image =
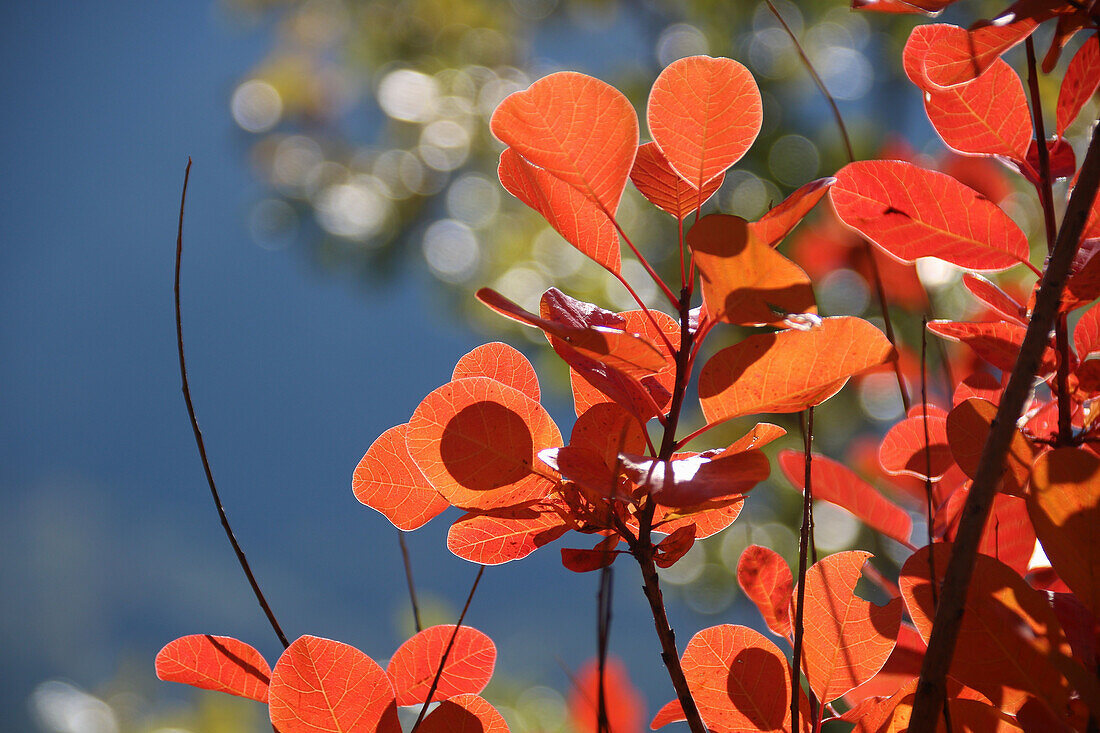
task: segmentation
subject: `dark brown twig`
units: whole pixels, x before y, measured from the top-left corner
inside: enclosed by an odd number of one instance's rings
[[[608,718],[606,697],[605,678],[610,632],[612,597],[613,567],[609,564],[602,568],[600,578],[600,586],[597,599],[598,612],[598,675],[597,714],[597,733],[610,733],[610,724]]]
[[[1040,285],[1035,307],[1016,361],[983,449],[977,473],[961,515],[950,561],[946,569],[940,597],[915,697],[910,729],[911,733],[933,733],[937,712],[945,702],[945,677],[953,656],[978,546],[1004,469],[1007,451],[1049,337],[1049,332],[1058,313],[1063,289],[1100,182],[1100,137],[1094,129],[1088,150]]]
[[[465,617],[476,591],[485,569],[485,565],[481,565],[475,578],[457,622],[442,656],[425,700],[410,732],[415,733],[421,723],[434,696],[443,673],[445,666]]]
[[[403,562],[414,620],[415,627],[417,634],[422,630],[422,625],[415,588],[410,558],[403,530],[398,530],[399,543]]]
[[[804,427],[804,495],[802,519],[799,543],[799,564],[793,651],[793,668],[791,678],[791,710],[792,730],[799,730],[799,707],[801,686],[802,652],[804,629],[804,614],[805,582],[809,549],[812,542],[812,503],[811,458],[813,419],[813,407],[807,409]],[[811,709],[811,718],[815,717]]]
[[[189,157],[185,173],[185,178],[181,199],[176,250],[174,292],[175,316],[178,358],[183,393],[190,421],[210,491],[224,531],[235,553],[239,563],[262,609],[284,648],[289,647],[289,642],[268,603],[232,530],[215,483],[191,397],[184,354],[184,347],[182,327],[180,292],[184,210],[191,162]]]

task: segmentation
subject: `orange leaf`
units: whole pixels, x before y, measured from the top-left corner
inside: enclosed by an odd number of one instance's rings
[[[885,471],[892,475],[909,475],[920,479],[929,478],[934,481],[940,479],[954,463],[946,433],[946,418],[929,415],[927,419],[928,450],[925,449],[925,420],[923,416],[909,417],[893,425],[884,437],[879,449],[879,461]]]
[[[788,313],[817,313],[810,279],[802,269],[753,234],[748,223],[740,217],[712,213],[698,221],[687,233],[686,240],[693,253],[701,275],[703,299],[711,319],[739,325],[777,325],[783,323]]]
[[[861,576],[861,570],[872,554],[860,551],[850,551],[835,554],[822,559],[807,571],[805,597],[805,630],[803,655],[807,677],[819,701],[829,702],[870,679],[880,670],[895,646],[901,619],[901,602],[896,598],[885,606],[876,606],[855,595],[855,587]]]
[[[876,696],[887,697],[902,687],[905,683],[918,677],[927,647],[914,627],[904,623],[899,627],[897,643],[887,660],[879,671],[869,680],[846,694],[844,700],[850,704],[855,704]]]
[[[995,405],[999,404],[1002,387],[1000,381],[987,372],[979,371],[970,375],[956,386],[952,399],[953,406],[973,397],[983,399]]]
[[[656,730],[673,722],[686,721],[686,716],[678,699],[674,699],[660,708],[650,724],[651,730]]]
[[[469,694],[455,696],[443,702],[425,717],[418,731],[422,733],[509,733],[509,729],[505,720],[491,704],[477,695]]]
[[[525,557],[540,547],[557,539],[569,530],[569,526],[552,507],[541,503],[484,512],[468,513],[454,522],[448,533],[447,545],[451,552],[460,558],[483,565],[497,565]]]
[[[1029,518],[1025,499],[998,492],[994,497],[990,514],[985,525],[978,549],[979,553],[999,560],[1022,576],[1026,573],[1035,549],[1036,533]],[[969,494],[969,483],[954,492],[940,511],[951,518],[944,534],[945,540],[954,541],[957,531],[958,518]]]
[[[764,422],[757,424],[746,434],[731,444],[725,452],[734,453],[762,447],[786,435],[786,430],[779,426]]]
[[[618,234],[613,223],[599,206],[577,189],[543,169],[531,165],[509,147],[501,154],[498,170],[499,179],[506,190],[521,201],[541,214],[561,236],[580,251],[611,272],[620,273],[621,255]]]
[[[654,559],[656,564],[662,568],[671,567],[691,549],[695,541],[695,524],[689,524],[674,531],[657,545]]]
[[[460,358],[453,371],[451,381],[472,377],[488,377],[518,390],[536,402],[540,401],[541,394],[537,375],[528,359],[519,351],[507,344],[499,342],[493,342],[479,346]]]
[[[567,446],[559,448],[549,448],[539,452],[539,459],[561,474],[564,479],[575,483],[587,491],[599,497],[610,497],[616,493],[618,482],[618,476],[604,460],[602,455],[591,448],[576,446]]]
[[[671,533],[685,526],[695,526],[695,538],[699,540],[713,535],[729,526],[737,519],[744,505],[745,496],[738,496],[733,498],[692,507],[665,507],[656,504],[653,531],[659,533]]]
[[[724,453],[712,458],[700,455],[667,461],[631,454],[620,454],[621,469],[635,484],[646,489],[660,505],[676,507],[691,506],[727,498],[746,492],[768,477],[770,468],[767,458],[758,450]]]
[[[604,568],[612,564],[619,553],[612,549],[618,544],[620,539],[619,535],[613,534],[600,541],[592,550],[564,548],[561,549],[562,564],[566,569],[579,573],[589,572]]]
[[[281,733],[329,733],[342,730],[375,733],[400,733],[393,689],[385,671],[369,657],[351,646],[331,640],[310,636],[301,636],[283,652],[272,673],[269,696],[270,722]]]
[[[392,682],[398,706],[423,704],[438,670],[445,650],[455,630],[455,625],[438,625],[420,631],[402,644],[389,661],[386,672]],[[496,659],[496,647],[487,635],[473,627],[461,626],[458,631],[433,697],[433,701],[442,701],[459,695],[480,693],[492,677]]]
[[[418,406],[409,424],[407,442],[410,454],[433,486],[453,505],[473,509],[491,509],[513,506],[547,497],[556,483],[536,457],[543,448],[561,445],[562,439],[555,424],[542,406],[514,388],[484,377],[473,377],[450,382],[434,390]]]
[[[824,196],[836,181],[832,176],[812,181],[800,187],[779,204],[772,208],[757,221],[749,224],[749,229],[759,240],[772,247],[777,246],[786,236],[813,208]]]
[[[1095,353],[1100,352],[1100,303],[1084,311],[1073,330],[1074,346],[1078,358],[1082,360]]]
[[[912,521],[906,512],[883,496],[873,487],[844,465],[826,457],[814,454],[811,464],[812,498],[823,500],[843,507],[873,529],[905,545],[909,545],[912,528]],[[779,452],[778,461],[783,472],[795,488],[804,491],[805,475],[804,455],[800,452],[788,449]]]
[[[632,733],[643,730],[645,707],[641,694],[631,683],[628,670],[622,662],[610,657],[605,663],[604,678],[605,700],[609,728],[612,733]],[[597,662],[593,660],[583,666],[576,675],[573,689],[568,698],[569,716],[576,733],[593,733],[597,732],[599,671]]]
[[[961,341],[971,348],[982,359],[1004,372],[1011,372],[1015,365],[1026,330],[1023,326],[1005,322],[968,323],[936,320],[927,324],[928,330],[950,340]],[[1057,369],[1057,353],[1049,347],[1045,348],[1039,370],[1040,376],[1052,373]]]
[[[742,626],[722,625],[704,629],[691,638],[683,652],[682,667],[690,689],[704,721],[713,733],[732,733],[744,731],[790,731],[790,673],[787,659],[770,641],[756,631]]]
[[[683,219],[696,210],[720,188],[724,178],[723,173],[711,180],[703,189],[701,194],[697,188],[677,174],[668,163],[655,142],[649,142],[639,146],[630,177],[636,188],[647,200],[678,219]]]
[[[615,213],[632,166],[638,143],[638,121],[633,108],[625,96],[613,87],[597,79],[574,72],[558,72],[536,81],[527,90],[513,93],[502,101],[491,118],[490,127],[494,135],[528,161],[567,183],[595,203],[610,217]]]
[[[924,58],[923,68],[925,84],[921,87],[927,91],[952,87],[969,82],[984,73],[1005,51],[1021,42],[1034,31],[1038,24],[1035,18],[1021,17],[1010,22],[982,26],[969,31],[952,25],[936,24],[930,39],[930,47]]]
[[[852,317],[823,318],[821,325],[808,331],[793,330],[754,335],[715,354],[702,368],[698,388],[702,409],[709,424],[748,414],[772,412],[795,412],[821,403],[839,391],[849,377],[887,362],[896,357],[893,348],[881,331],[865,320]]]
[[[786,638],[793,632],[790,613],[792,598],[793,576],[785,560],[776,552],[763,546],[751,545],[742,552],[738,563],[737,572],[738,583],[744,592],[757,607],[769,629],[777,635]]]
[[[419,528],[450,506],[426,478],[409,453],[406,442],[408,423],[389,428],[372,444],[355,469],[352,485],[353,493],[360,502],[383,514],[398,529],[409,531]]]
[[[1062,137],[1065,131],[1075,119],[1080,111],[1100,86],[1100,41],[1094,34],[1089,36],[1071,60],[1068,66],[1060,88],[1057,104],[1057,114],[1056,131],[1058,136]]]
[[[1095,538],[1100,522],[1100,457],[1090,451],[1074,448],[1058,448],[1039,457],[1032,468],[1031,492],[1027,499],[1028,511],[1047,557],[1060,577],[1074,592],[1079,600],[1095,614],[1100,617],[1100,549]]]
[[[165,646],[156,654],[155,668],[158,679],[186,684],[196,687],[223,692],[267,703],[268,699],[268,689],[271,673],[270,667],[259,652],[249,645],[231,637],[204,635],[191,635],[178,638]]]
[[[989,280],[979,275],[971,273],[963,273],[963,284],[974,296],[999,314],[1016,323],[1026,325],[1027,314],[1025,308],[1011,296],[1006,293]]]
[[[591,450],[598,454],[608,468],[615,468],[619,453],[639,453],[645,450],[646,444],[642,426],[619,405],[609,402],[600,402],[586,409],[575,421],[570,437],[569,446]]]
[[[983,448],[998,408],[985,400],[971,398],[955,407],[948,416],[946,423],[947,438],[956,463],[970,478],[975,479]],[[1030,442],[1017,429],[1012,439],[1006,459],[1006,468],[1002,490],[1010,494],[1021,496],[1025,494],[1031,468],[1037,452]]]
[[[1051,655],[1069,655],[1069,649],[1054,613],[1044,595],[1032,589],[1015,572],[993,558],[979,554],[976,558],[950,673],[952,677],[984,694],[997,706],[1009,712],[1017,710],[1031,693],[1041,697],[1057,711],[1062,710],[1069,698],[1066,680],[1051,664]],[[901,570],[899,584],[906,607],[923,639],[927,642],[934,614],[933,592],[929,580],[929,548],[925,547],[910,557]],[[941,582],[953,548],[948,542],[933,545],[937,584]]]
[[[671,166],[680,176],[699,190],[739,160],[749,149],[761,129],[762,119],[762,102],[758,88],[750,72],[741,64],[730,59],[695,56],[675,61],[663,70],[652,87],[647,106],[647,122],[651,134]]]

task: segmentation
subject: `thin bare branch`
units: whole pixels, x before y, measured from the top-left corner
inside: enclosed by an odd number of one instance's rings
[[[398,529],[398,536],[403,562],[414,620],[416,632],[422,631],[422,625],[413,576],[410,557],[405,537],[405,532]]]

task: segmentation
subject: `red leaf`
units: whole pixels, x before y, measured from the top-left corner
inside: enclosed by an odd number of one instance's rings
[[[697,209],[719,189],[725,177],[721,174],[712,180],[703,188],[702,193],[676,173],[665,158],[656,143],[650,142],[639,146],[630,177],[637,189],[647,200],[678,219],[682,220]]]
[[[499,712],[487,701],[475,694],[455,696],[443,702],[425,717],[418,731],[422,733],[510,733],[506,722]]]
[[[934,256],[966,269],[979,270],[1002,270],[1027,261],[1029,251],[1025,234],[1000,208],[980,194],[947,175],[924,169],[903,161],[861,161],[846,165],[837,174],[837,182],[830,191],[837,215],[846,224],[859,232],[900,261],[913,262],[919,257]]]
[[[1071,60],[1068,66],[1060,88],[1057,104],[1056,134],[1061,138],[1065,131],[1073,122],[1084,105],[1093,95],[1100,86],[1100,40],[1094,34],[1089,36]]]
[[[981,358],[1003,372],[1011,372],[1015,365],[1026,330],[1023,326],[1004,322],[992,322],[970,323],[937,320],[927,323],[927,329],[947,339],[964,342]],[[1039,370],[1040,376],[1052,373],[1057,369],[1057,359],[1056,352],[1048,346],[1045,350]]]
[[[699,540],[713,535],[729,526],[737,519],[744,505],[745,496],[738,496],[733,498],[691,507],[664,507],[658,504],[655,513],[653,531],[660,533],[671,533],[683,527],[690,525],[695,527],[695,538]]]
[[[686,716],[678,699],[675,699],[662,706],[653,719],[650,725],[651,730],[656,730],[673,722],[686,721]]]
[[[618,233],[613,223],[599,206],[579,190],[547,171],[533,166],[509,147],[501,154],[498,170],[499,179],[506,190],[527,205],[540,213],[562,237],[584,254],[613,273],[620,273],[621,257]]]
[[[419,528],[450,506],[426,478],[409,453],[406,442],[408,423],[388,429],[372,444],[355,469],[352,485],[353,493],[360,502],[380,512],[396,527],[404,531],[410,531]]]
[[[638,121],[633,108],[625,96],[613,87],[597,79],[574,72],[559,72],[536,81],[526,90],[511,94],[500,103],[489,122],[493,134],[525,159],[575,188],[595,203],[610,217],[615,213],[632,166],[638,142]]]
[[[604,673],[605,702],[609,728],[612,733],[633,733],[643,730],[645,710],[644,701],[640,693],[631,683],[628,670],[622,662],[614,658],[610,658],[606,661]],[[599,685],[599,670],[597,661],[593,660],[583,666],[576,675],[573,691],[569,694],[568,707],[570,720],[577,733],[596,733],[597,729]]]
[[[751,545],[742,552],[737,569],[738,582],[741,588],[759,610],[768,628],[777,635],[786,638],[792,634],[791,613],[793,576],[785,560],[776,552],[768,548],[756,545]]]
[[[815,454],[811,462],[812,497],[843,507],[873,529],[905,545],[909,545],[912,528],[912,521],[906,512],[883,496],[873,487],[844,465],[826,457]],[[796,489],[804,491],[805,464],[803,453],[789,449],[779,452],[778,461],[784,474]]]
[[[386,672],[392,682],[398,706],[423,704],[438,670],[445,650],[455,630],[455,625],[438,625],[423,630],[406,641],[398,648],[389,662]],[[461,626],[458,631],[433,697],[433,701],[442,701],[459,695],[480,693],[492,677],[496,659],[496,647],[487,635],[473,627]]]
[[[703,299],[712,320],[741,325],[778,325],[783,323],[789,313],[817,312],[810,279],[802,269],[753,234],[747,222],[739,217],[712,213],[698,221],[687,233],[686,240],[691,249],[700,272]]]
[[[1051,179],[1053,180],[1073,177],[1077,169],[1076,157],[1072,146],[1064,140],[1055,138],[1046,142]],[[1029,146],[1026,159],[1028,166],[1023,169],[1023,175],[1034,185],[1039,182],[1039,149],[1036,141],[1032,140]]]
[[[560,433],[543,407],[519,391],[486,377],[472,377],[451,382],[434,390],[418,406],[409,424],[407,442],[410,454],[433,486],[453,505],[473,509],[491,509],[513,506],[547,497],[556,482],[536,456],[541,449],[563,444]]]
[[[1083,239],[1074,260],[1062,297],[1061,312],[1066,313],[1083,305],[1089,304],[1100,295],[1100,237],[1095,236],[1098,232],[1090,232],[1091,238]],[[1094,202],[1088,227],[1095,227],[1097,223],[1091,219],[1100,209],[1100,196]]]
[[[959,632],[959,640],[950,669],[951,676],[982,693],[997,706],[1009,712],[1017,710],[1031,693],[1043,698],[1057,710],[1063,709],[1069,695],[1066,680],[1051,664],[1052,656],[1068,656],[1069,649],[1053,611],[1043,595],[1032,589],[1012,570],[992,558],[979,554],[976,559]],[[927,642],[934,614],[934,603],[929,571],[929,548],[925,547],[910,557],[901,570],[899,584],[906,607],[923,639]],[[953,548],[948,542],[933,545],[937,583],[941,582]]]
[[[749,224],[749,229],[759,240],[772,247],[777,246],[786,236],[814,207],[825,195],[836,180],[833,176],[815,180],[803,185],[787,197],[783,202],[772,208],[757,221]]]
[[[524,506],[481,512],[468,513],[454,522],[448,533],[447,546],[454,555],[471,562],[486,565],[497,565],[525,557],[540,547],[557,539],[569,530],[569,526],[552,507],[544,504],[532,504]]]
[[[642,428],[634,418],[618,405],[610,402],[601,402],[586,409],[575,421],[569,441],[570,447],[576,447],[594,451],[600,456],[608,468],[612,468],[618,463],[618,453],[640,453],[646,448],[645,435]]]
[[[1100,548],[1095,539],[1100,522],[1100,458],[1090,451],[1074,448],[1058,448],[1039,457],[1034,463],[1031,482],[1032,490],[1027,499],[1027,509],[1043,547],[1053,567],[1081,602],[1100,617]]]
[[[924,76],[927,86],[921,87],[927,90],[943,89],[967,83],[984,73],[1005,51],[1021,42],[1034,31],[1038,24],[1034,18],[1020,17],[1011,22],[994,25],[985,25],[968,31],[953,25],[935,24],[928,53],[924,57]]]
[[[650,132],[671,167],[684,179],[700,190],[741,158],[751,146],[760,130],[762,122],[762,102],[758,88],[750,72],[741,64],[730,59],[695,56],[674,61],[662,71],[652,87],[647,106],[647,121]]]
[[[1082,361],[1092,354],[1100,352],[1100,303],[1088,309],[1082,314],[1073,330],[1074,345],[1077,356]]]
[[[537,375],[532,365],[521,352],[507,344],[499,342],[492,342],[477,347],[462,357],[455,366],[450,380],[481,376],[490,378],[519,390],[536,402],[540,401],[541,395]]]
[[[576,446],[564,446],[566,447],[545,449],[538,454],[541,460],[565,478],[599,497],[610,497],[617,493],[618,476],[604,460],[601,454],[589,448]]]
[[[887,697],[899,689],[908,681],[918,677],[927,647],[913,626],[903,623],[899,628],[897,643],[883,667],[870,679],[845,695],[845,701],[851,704],[856,704],[864,700],[877,696]]]
[[[1026,325],[1027,314],[1024,306],[989,280],[980,275],[969,273],[963,273],[963,284],[977,299],[1004,317],[1020,325]]]
[[[155,668],[158,679],[186,684],[196,687],[223,692],[267,703],[268,699],[268,689],[271,673],[270,667],[259,652],[249,645],[231,637],[204,635],[191,635],[178,638],[165,646],[156,654]]]
[[[805,672],[813,690],[821,702],[829,702],[870,679],[880,670],[894,648],[901,619],[901,603],[897,598],[885,606],[876,606],[856,596],[855,587],[861,576],[861,569],[872,554],[860,551],[849,551],[835,554],[822,559],[806,572],[804,652]]]
[[[851,7],[854,9],[886,13],[937,13],[958,0],[852,0]]]
[[[959,467],[971,478],[976,477],[982,451],[997,410],[996,406],[981,399],[971,398],[955,407],[946,420],[946,433],[953,456]],[[1009,447],[1002,491],[1019,496],[1025,495],[1031,467],[1036,455],[1036,450],[1028,440],[1016,429]]]
[[[883,439],[879,453],[880,464],[887,473],[893,475],[907,475],[922,479],[927,477],[934,481],[942,477],[954,463],[946,433],[946,418],[930,416],[927,420],[928,440],[928,450],[925,449],[925,419],[921,416],[909,417],[892,426]]]
[[[369,657],[351,646],[331,640],[310,636],[301,636],[285,650],[272,672],[269,696],[270,722],[281,733],[328,733],[332,731],[351,730],[373,733],[400,733],[392,685],[385,671]]]
[[[616,559],[618,552],[613,550],[620,540],[619,536],[613,534],[602,540],[591,550],[565,548],[561,550],[562,563],[565,568],[574,572],[581,573],[594,571],[611,565]]]
[[[894,349],[883,334],[867,321],[852,317],[823,318],[821,325],[808,331],[792,330],[751,336],[716,353],[702,368],[698,388],[703,412],[708,422],[712,424],[743,415],[771,412],[796,412],[824,401],[840,390],[848,378],[889,361],[895,357]]]
[[[662,461],[649,457],[630,454],[620,455],[622,471],[636,484],[651,494],[660,505],[676,507],[691,506],[727,498],[746,492],[768,477],[770,468],[767,458],[758,450],[723,453],[712,459],[701,455],[668,461]]]
[[[979,371],[970,375],[956,387],[952,400],[952,405],[955,406],[968,399],[977,397],[998,406],[1002,389],[1000,381],[987,372]]]
[[[1025,575],[1036,545],[1036,533],[1032,526],[1024,499],[999,492],[994,497],[991,510],[983,531],[978,549],[979,553],[997,559],[1021,575]],[[966,501],[970,489],[969,484],[954,491],[944,512],[955,513],[944,534],[946,540],[955,541],[958,515]]]
[[[786,435],[786,430],[779,426],[764,422],[757,424],[747,433],[729,446],[725,453],[734,453],[762,447]]]
[[[691,524],[677,529],[656,545],[655,562],[661,568],[671,567],[691,549],[695,542],[695,525]]]

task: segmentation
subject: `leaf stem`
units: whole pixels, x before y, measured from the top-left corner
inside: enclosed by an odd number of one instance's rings
[[[671,305],[675,308],[678,304],[678,300],[674,294],[668,286],[653,268],[646,258],[641,254],[614,217],[610,217],[612,222],[619,234],[653,280],[668,299]],[[625,283],[625,280],[620,276],[620,281]]]
[[[184,211],[189,177],[192,162],[189,156],[186,168],[179,215],[175,267],[174,293],[175,315],[178,359],[183,393],[190,421],[210,491],[224,531],[232,547],[240,565],[264,613],[284,648],[289,647],[289,641],[278,622],[258,584],[243,551],[232,530],[217,489],[206,451],[202,434],[198,424],[190,392],[184,353],[180,293]]]
[[[405,537],[405,532],[402,530],[398,530],[398,536],[412,609],[413,613],[416,632],[422,631],[422,625],[415,588],[410,558]]]
[[[805,581],[809,548],[812,541],[812,482],[811,478],[813,411],[811,406],[806,413],[804,436],[804,499],[799,544],[799,561],[798,578],[791,681],[791,719],[792,730],[799,730],[799,707],[801,687],[802,653],[804,630],[804,615]]]
[[[915,696],[910,728],[911,733],[933,733],[937,714],[945,700],[945,676],[953,656],[978,546],[1004,469],[1006,454],[1043,353],[1049,340],[1049,332],[1059,309],[1063,289],[1100,181],[1100,137],[1094,129],[1087,153],[1039,288],[1035,307],[1016,361],[982,452],[976,476],[961,515],[950,561],[946,569],[940,597]]]

